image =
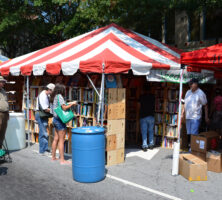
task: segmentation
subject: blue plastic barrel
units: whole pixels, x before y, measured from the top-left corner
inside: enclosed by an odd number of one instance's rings
[[[90,127],[86,127],[76,128],[72,129],[72,159],[73,179],[76,181],[86,183],[91,183],[100,181],[104,179],[105,177],[105,141],[104,128],[99,127],[89,126]]]

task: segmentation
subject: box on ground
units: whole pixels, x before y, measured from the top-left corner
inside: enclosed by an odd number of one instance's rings
[[[179,165],[179,174],[190,181],[206,181],[207,179],[207,163],[203,161],[197,157],[191,154],[180,154]]]
[[[212,140],[216,141],[217,143],[219,139],[219,135],[218,133],[214,131],[209,131],[211,132],[205,132],[201,133],[198,135],[192,135],[191,138],[191,149],[192,151],[206,153],[207,151],[211,150],[211,146]]]
[[[220,152],[214,151],[210,151],[212,152],[207,152],[207,163],[208,171],[216,172],[218,173],[222,172],[222,157]]]
[[[206,162],[207,158],[206,160],[206,153],[199,152],[195,151],[191,151],[191,154],[197,157]]]
[[[107,166],[110,166],[122,163],[124,162],[125,154],[125,149],[123,148],[121,149],[119,149],[111,151],[107,151]]]

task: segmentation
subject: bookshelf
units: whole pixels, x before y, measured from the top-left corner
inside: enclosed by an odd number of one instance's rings
[[[179,89],[177,85],[169,83],[162,83],[160,87],[155,87],[155,123],[154,134],[156,138],[156,145],[159,145],[164,148],[173,148],[173,144],[176,139],[178,138],[177,123],[178,116],[179,98]]]
[[[23,89],[24,78],[22,77],[12,77],[10,76],[6,78],[7,80],[6,84],[4,89],[5,89],[6,92],[8,97],[9,109],[10,112],[20,112],[22,111],[22,107],[23,91],[24,87]]]
[[[140,108],[139,105],[139,101],[141,90],[140,88],[133,87],[131,88],[127,88],[126,93],[126,133],[126,142],[128,145],[132,145],[140,143],[141,136],[140,133],[140,129],[139,112]]]
[[[68,86],[66,88],[65,100],[68,102],[73,101],[77,101],[78,103],[77,105],[71,108],[75,114],[75,118],[68,123],[67,124],[67,130],[65,138],[64,149],[66,154],[71,154],[71,137],[72,133],[71,132],[72,128],[84,126],[93,126],[97,125],[97,113],[99,105],[99,99],[95,91],[87,84],[82,80],[86,81],[86,79],[82,78],[77,74],[74,79],[73,77],[68,77],[60,76],[52,77],[48,76],[43,78],[41,77],[31,77],[30,82],[30,91],[29,102],[30,106],[29,113],[29,120],[28,118],[27,104],[26,97],[24,94],[23,103],[23,110],[25,114],[25,125],[26,133],[28,133],[28,120],[30,123],[30,129],[29,131],[31,135],[31,139],[33,143],[38,143],[39,128],[37,123],[35,119],[36,106],[37,98],[44,88],[43,84],[46,85],[50,82],[57,83],[62,83]],[[53,139],[54,132],[54,128],[52,124],[52,118],[50,118],[49,121],[48,133],[49,137],[49,149],[51,146]],[[104,106],[104,126],[107,126],[108,98],[107,89],[104,95],[105,99]],[[77,77],[79,77],[79,81],[77,81]]]

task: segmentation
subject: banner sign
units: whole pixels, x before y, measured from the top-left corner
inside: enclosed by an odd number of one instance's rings
[[[180,81],[180,70],[150,70],[150,74],[146,76],[147,80],[147,81],[156,82],[168,82],[179,83]],[[197,72],[188,72],[185,70],[184,69],[183,79],[183,83],[188,83],[192,78],[196,78],[198,79],[200,84],[206,84],[204,83],[212,84],[216,84],[216,81],[214,77],[214,73],[212,73],[207,71],[199,73]]]

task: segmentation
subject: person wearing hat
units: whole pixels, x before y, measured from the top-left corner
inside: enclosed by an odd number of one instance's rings
[[[7,95],[4,89],[3,89],[7,81],[1,76],[0,77],[0,149],[2,149],[4,138],[5,140],[5,135],[8,121],[9,117],[9,107]]]
[[[189,137],[188,139],[190,144],[190,135],[195,135],[199,134],[199,128],[201,123],[202,113],[202,108],[204,105],[205,111],[205,119],[206,123],[209,123],[208,113],[208,109],[207,100],[205,93],[198,87],[198,79],[194,78],[190,80],[190,90],[188,90],[185,96],[185,105],[182,111],[182,116],[183,118],[185,113],[186,123],[187,134],[189,135]]]
[[[48,134],[47,130],[48,124],[48,119],[50,116],[50,104],[49,99],[55,87],[55,85],[51,83],[46,86],[46,87],[39,95],[37,99],[36,110],[35,118],[38,124],[39,128],[39,153],[43,155],[49,153],[48,146]]]

